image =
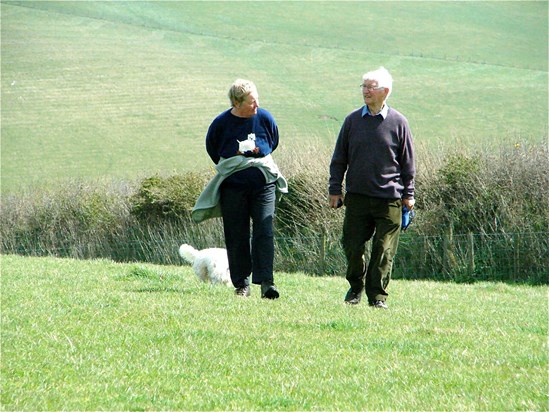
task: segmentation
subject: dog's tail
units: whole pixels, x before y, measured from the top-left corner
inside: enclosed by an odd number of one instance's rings
[[[182,244],[179,249],[179,254],[183,259],[192,264],[196,258],[198,254],[198,250],[187,244]]]

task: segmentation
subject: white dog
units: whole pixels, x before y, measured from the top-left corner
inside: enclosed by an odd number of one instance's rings
[[[192,265],[193,270],[199,279],[205,282],[210,282],[213,284],[223,284],[229,287],[233,286],[231,281],[228,262],[227,253],[226,249],[218,248],[211,248],[198,250],[187,244],[182,244],[179,249],[179,255],[185,260]]]

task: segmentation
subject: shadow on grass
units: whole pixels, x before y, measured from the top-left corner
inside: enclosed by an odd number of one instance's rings
[[[197,294],[200,288],[185,288],[171,287],[159,285],[157,286],[150,286],[133,289],[128,289],[129,292],[142,293],[176,293],[186,295]]]

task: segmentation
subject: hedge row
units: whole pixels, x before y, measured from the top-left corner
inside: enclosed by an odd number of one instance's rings
[[[547,281],[547,238],[549,186],[548,182],[549,158],[547,148],[535,146],[530,148],[515,147],[510,150],[483,154],[458,152],[444,156],[437,162],[437,157],[422,153],[418,162],[416,218],[408,232],[404,235],[395,271],[403,277],[478,278]],[[181,175],[153,176],[136,183],[97,183],[70,182],[54,190],[35,190],[4,196],[1,203],[0,230],[2,253],[69,256],[80,258],[109,258],[122,261],[144,260],[160,263],[179,263],[177,249],[180,243],[193,243],[197,248],[223,246],[221,223],[217,220],[197,225],[190,220],[190,210],[212,173],[191,172]],[[334,210],[327,207],[327,171],[325,165],[311,163],[304,167],[295,162],[289,168],[282,168],[288,179],[290,191],[278,205],[275,227],[277,242],[277,270],[285,271],[298,270],[332,274],[343,273],[344,262],[339,243],[343,214],[342,210]],[[521,256],[499,274],[490,267],[494,261],[485,256]],[[528,234],[528,242],[508,241],[517,233]],[[462,236],[468,246],[471,235],[476,241],[470,251],[461,244]],[[484,242],[491,237],[498,236],[505,240],[501,242]],[[472,252],[479,264],[470,258]]]

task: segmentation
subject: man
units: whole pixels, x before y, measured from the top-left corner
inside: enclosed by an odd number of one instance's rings
[[[333,209],[345,205],[342,243],[347,261],[346,278],[350,285],[344,301],[349,304],[359,304],[364,289],[369,305],[381,309],[387,309],[387,288],[390,280],[393,261],[397,248],[401,225],[403,205],[410,210],[414,207],[414,185],[415,167],[412,135],[406,117],[385,103],[392,91],[392,76],[384,67],[364,74],[361,86],[365,105],[347,116],[341,128],[330,165],[329,194],[329,204]],[[365,244],[373,237],[372,246],[367,269],[364,260]],[[343,196],[342,183],[345,176],[345,192]]]

